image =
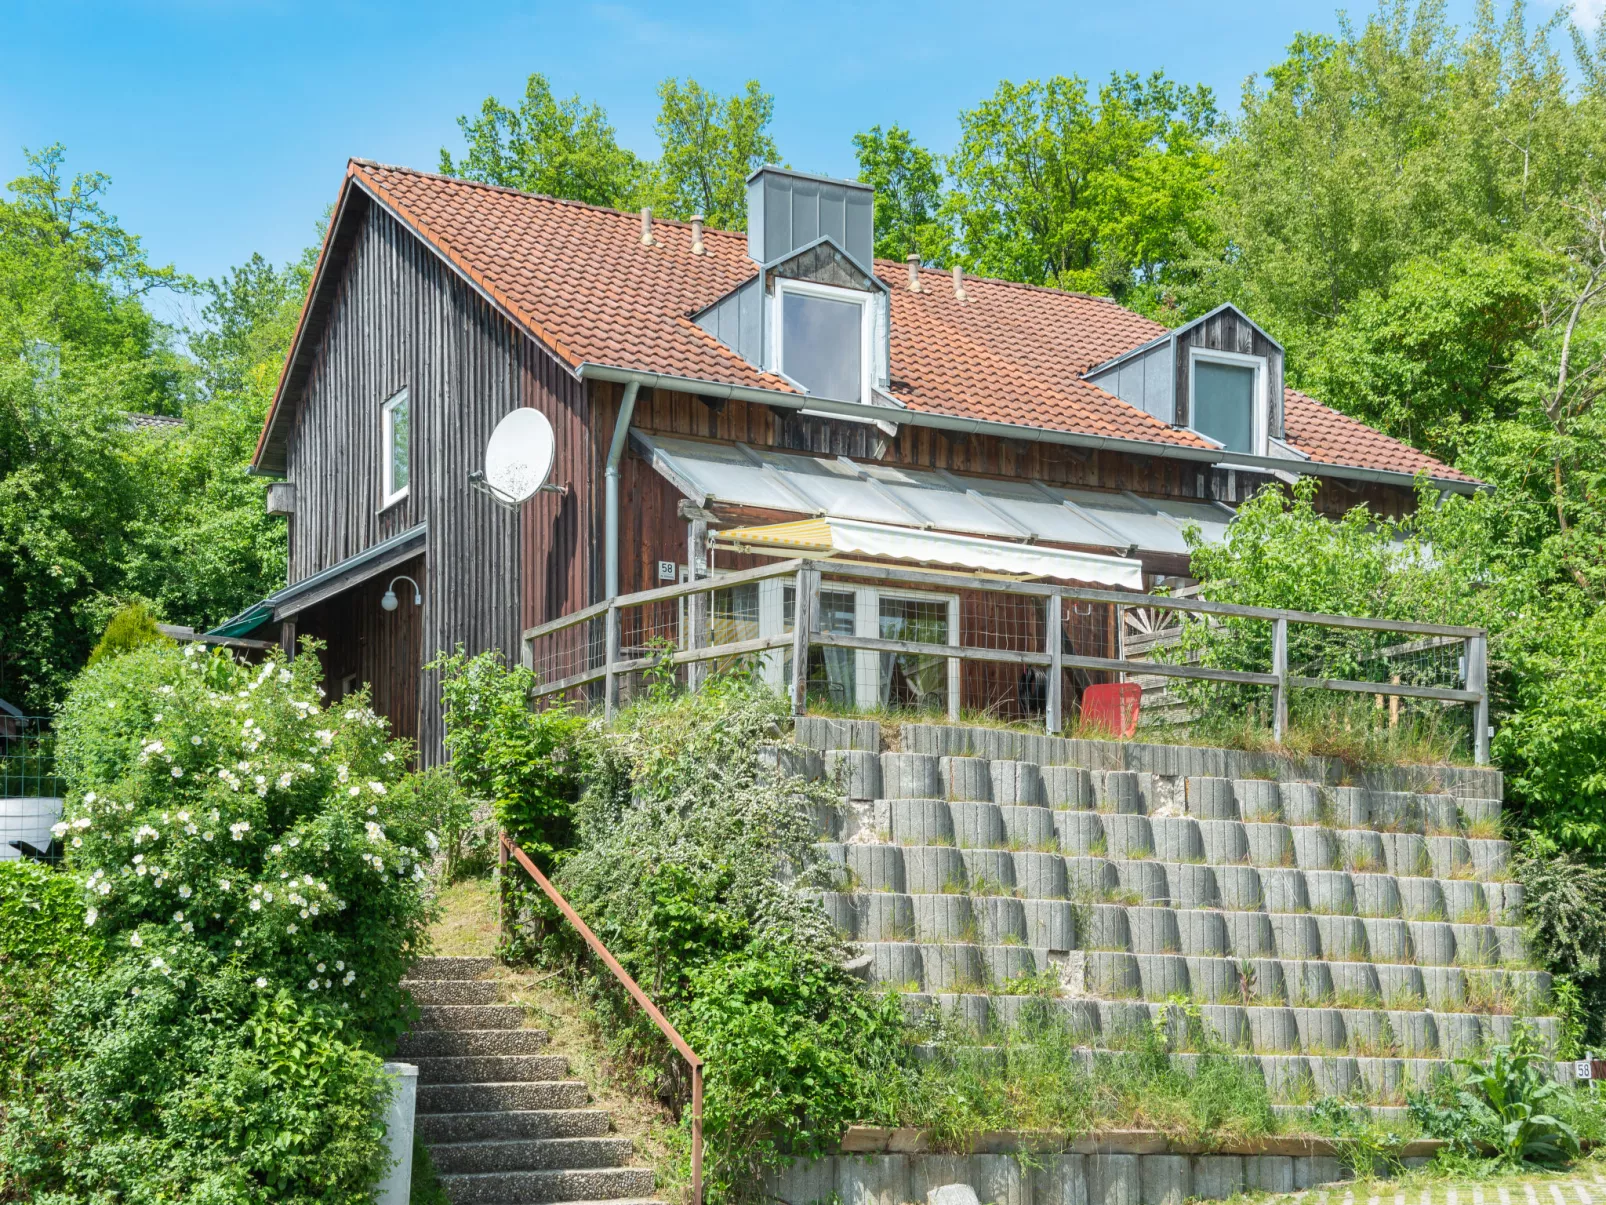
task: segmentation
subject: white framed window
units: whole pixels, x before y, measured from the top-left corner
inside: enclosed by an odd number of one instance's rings
[[[410,483],[410,406],[408,391],[403,389],[384,402],[381,413],[382,508],[390,506],[407,496]]]
[[[1189,348],[1189,427],[1227,450],[1261,457],[1266,455],[1269,430],[1268,377],[1266,361],[1263,357],[1199,348]]]
[[[778,370],[811,395],[833,400],[868,403],[874,378],[874,295],[861,291],[784,278],[777,280],[771,328]]]

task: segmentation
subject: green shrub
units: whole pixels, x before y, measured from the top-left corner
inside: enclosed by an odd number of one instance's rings
[[[1564,1024],[1562,1057],[1573,1056],[1584,1042],[1600,1043],[1606,1036],[1606,923],[1606,871],[1592,858],[1563,849],[1543,834],[1533,834],[1519,846],[1513,869],[1524,888],[1524,911],[1535,955],[1562,978],[1557,980],[1557,1001]]]
[[[76,878],[34,862],[11,861],[0,863],[0,1093],[33,1063],[45,1040],[51,999],[70,980],[99,966],[103,951],[99,935],[86,926],[82,892]]]
[[[131,602],[114,613],[95,648],[90,653],[87,664],[94,665],[103,658],[118,656],[148,644],[173,646],[174,642],[159,631],[155,618],[143,602]]]
[[[397,982],[421,949],[430,915],[421,847],[435,844],[424,793],[401,786],[408,751],[359,698],[323,708],[315,656],[237,665],[228,654],[148,645],[92,666],[76,683],[59,719],[61,765],[71,786],[60,826],[81,920],[106,951],[101,969],[64,987],[52,1002],[50,1059],[7,1094],[0,1163],[17,1191],[153,1203],[159,1201],[352,1203],[368,1200],[383,1155],[381,1056],[411,1019],[411,1003]]]
[[[1490,1154],[1512,1167],[1531,1164],[1547,1167],[1564,1167],[1581,1152],[1578,1134],[1568,1117],[1574,1110],[1570,1089],[1557,1082],[1549,1072],[1548,1057],[1527,1027],[1520,1027],[1511,1044],[1495,1046],[1483,1059],[1458,1059],[1459,1080],[1442,1082],[1433,1093],[1411,1097],[1411,1113],[1429,1134],[1448,1140],[1465,1155]]]
[[[454,654],[438,659],[429,668],[440,673],[445,740],[457,780],[472,795],[492,801],[498,823],[539,864],[550,870],[554,855],[572,845],[572,815],[579,788],[574,744],[586,721],[560,702],[539,711],[529,705],[536,675],[524,667],[506,667],[500,653],[492,651],[470,658],[459,647]]]

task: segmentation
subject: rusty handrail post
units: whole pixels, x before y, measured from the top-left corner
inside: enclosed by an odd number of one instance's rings
[[[502,833],[499,838],[499,856],[504,863],[509,853],[526,870],[564,917],[570,922],[687,1063],[690,1070],[692,1086],[692,1205],[702,1205],[703,1144],[702,1140],[703,1060],[695,1052],[561,894],[539,870],[519,846]]]
[[[505,949],[507,940],[507,897],[508,843],[505,832],[499,829],[498,858],[498,890],[497,895],[498,949]]]

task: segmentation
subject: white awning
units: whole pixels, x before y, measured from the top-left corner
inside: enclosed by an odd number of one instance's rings
[[[740,528],[716,533],[721,546],[778,555],[830,556],[841,553],[963,568],[993,574],[1014,575],[1143,590],[1142,563],[1119,557],[833,517],[822,517],[800,521]]]
[[[634,443],[659,472],[700,505],[713,502],[926,531],[939,531],[1020,541],[1044,541],[1102,549],[1188,555],[1184,530],[1195,526],[1206,543],[1220,542],[1234,512],[1219,503],[1147,498],[1128,492],[1068,489],[1033,480],[962,476],[944,471],[757,449],[744,445],[630,433]]]

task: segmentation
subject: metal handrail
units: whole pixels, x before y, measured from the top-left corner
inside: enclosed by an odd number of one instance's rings
[[[690,1070],[692,1090],[692,1190],[691,1205],[702,1205],[703,1144],[702,1127],[704,1061],[695,1052],[563,896],[542,873],[524,851],[503,832],[499,834],[499,863],[504,873],[510,853],[528,873],[565,918],[569,921],[686,1062]]]

